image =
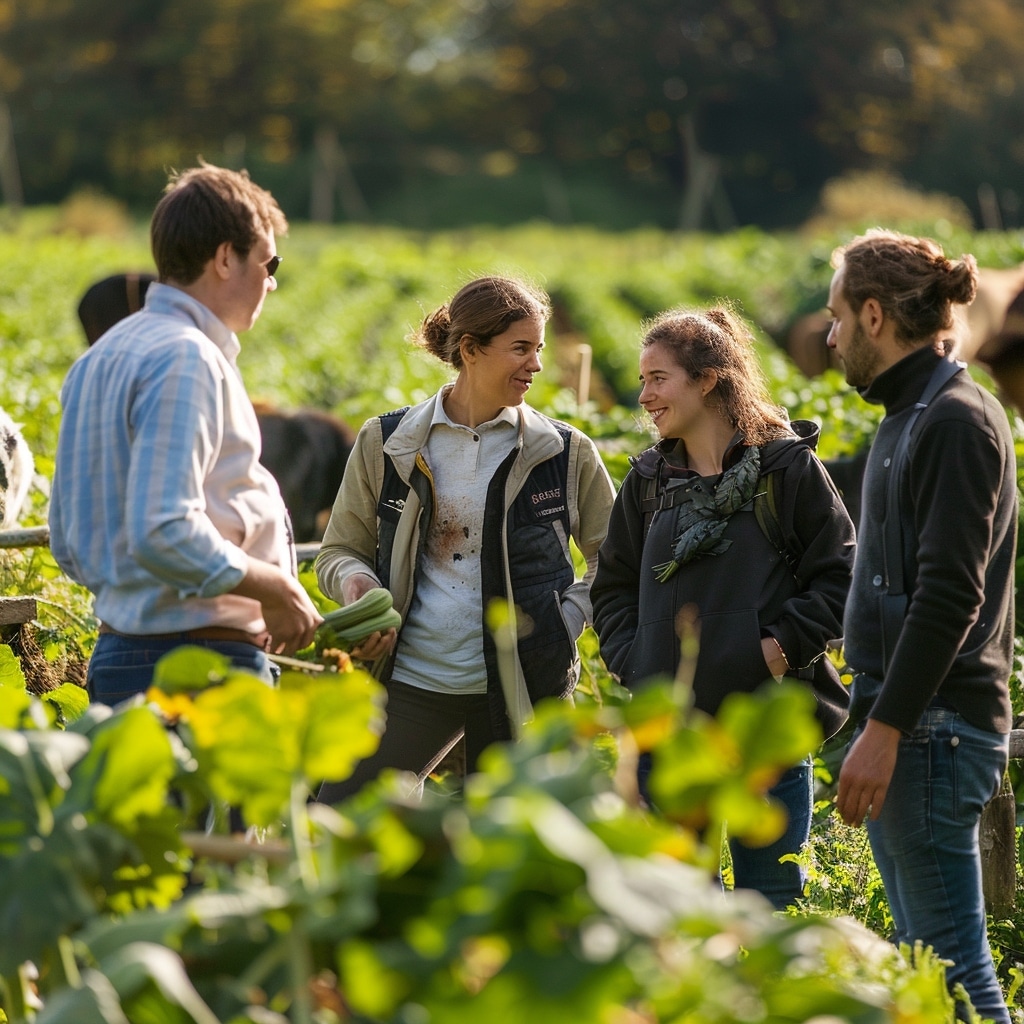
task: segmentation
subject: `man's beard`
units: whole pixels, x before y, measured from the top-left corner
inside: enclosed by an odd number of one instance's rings
[[[845,354],[840,357],[842,362],[847,383],[856,388],[864,388],[871,384],[879,372],[880,357],[876,348],[872,345],[860,323],[857,323],[854,334]]]

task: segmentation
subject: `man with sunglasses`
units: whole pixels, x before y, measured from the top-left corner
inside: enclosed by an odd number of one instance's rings
[[[297,579],[290,523],[276,481],[259,463],[260,429],[237,368],[238,334],[254,326],[280,263],[274,237],[287,231],[286,219],[271,195],[245,174],[204,164],[173,176],[151,219],[151,245],[159,281],[147,290],[144,308],[114,325],[72,366],[61,392],[63,410],[50,507],[51,550],[66,574],[92,591],[101,631],[89,665],[88,686],[92,699],[113,705],[148,688],[156,662],[170,650],[189,643],[210,648],[270,682],[274,671],[268,653],[289,654],[311,643],[320,617]]]

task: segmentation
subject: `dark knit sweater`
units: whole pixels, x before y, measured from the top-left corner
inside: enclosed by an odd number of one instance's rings
[[[1015,454],[1006,412],[995,398],[963,371],[954,376],[921,414],[914,428],[900,484],[900,506],[904,527],[904,576],[909,605],[887,672],[883,672],[878,595],[885,576],[882,553],[885,460],[890,458],[913,406],[925,388],[939,357],[929,345],[912,353],[877,377],[862,393],[866,401],[884,405],[886,413],[875,437],[866,468],[856,564],[844,619],[845,655],[856,674],[851,715],[856,720],[868,716],[909,733],[932,701],[952,707],[975,727],[1002,734],[1011,728],[1011,712],[1007,682],[1011,669],[1014,622],[1014,572],[1017,530],[1017,496]]]

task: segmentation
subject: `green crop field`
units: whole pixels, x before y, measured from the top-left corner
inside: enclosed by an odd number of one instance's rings
[[[742,698],[729,721],[687,717],[667,686],[628,702],[602,668],[592,632],[581,640],[585,671],[577,709],[549,708],[520,745],[494,749],[462,801],[432,784],[419,802],[390,782],[337,810],[304,803],[310,781],[347,774],[378,712],[376,683],[362,672],[316,677],[288,672],[274,691],[187,652],[162,673],[159,715],[143,704],[111,714],[67,701],[33,702],[11,647],[0,644],[0,892],[0,1020],[318,1024],[341,1022],[600,1021],[616,1024],[839,1021],[933,1024],[954,1020],[939,964],[922,952],[901,958],[884,941],[889,911],[862,832],[838,825],[828,797],[838,749],[823,752],[806,906],[793,917],[773,917],[760,903],[724,903],[706,877],[717,870],[720,850],[685,823],[699,806],[738,820],[771,774],[806,740],[812,719],[799,687]],[[539,225],[430,234],[371,228],[296,226],[278,247],[285,260],[259,323],[242,341],[241,370],[252,395],[285,408],[328,409],[351,423],[431,394],[449,373],[406,340],[423,316],[475,275],[498,272],[526,277],[551,293],[554,304],[544,368],[529,401],[590,431],[616,479],[650,436],[636,408],[637,349],[644,319],[667,308],[729,300],[754,324],[770,390],[791,415],[819,421],[823,457],[851,452],[870,437],[878,418],[834,371],[807,380],[775,343],[796,313],[821,308],[830,278],[829,254],[844,238],[773,236],[750,230],[719,236],[601,232]],[[45,524],[63,375],[85,345],[75,306],[88,285],[111,272],[152,269],[143,228],[87,238],[56,231],[56,217],[36,210],[15,233],[0,234],[0,406],[22,424],[37,462],[37,483],[22,525]],[[0,594],[37,596],[39,656],[59,667],[87,654],[96,634],[87,595],[64,579],[44,548],[0,553]],[[643,736],[683,766],[663,820],[639,813],[613,786],[617,756],[628,766],[626,736]],[[1012,914],[991,922],[992,949],[1015,1017],[1024,959],[1024,921]],[[982,234],[943,237],[948,252],[974,251],[983,266],[1006,266],[1024,259],[1019,236]],[[250,841],[195,833],[199,807],[239,805],[256,829]],[[579,402],[581,345],[594,357],[587,402]],[[196,693],[195,679],[223,684]]]
[[[636,350],[643,319],[667,308],[729,298],[758,326],[764,338],[764,364],[779,398],[797,415],[817,408],[819,420],[829,409],[850,410],[840,379],[806,383],[768,341],[769,334],[781,332],[794,311],[821,300],[828,284],[830,242],[814,245],[751,231],[723,237],[677,236],[652,232],[617,234],[540,226],[426,235],[382,229],[296,227],[279,248],[284,255],[278,291],[268,300],[261,320],[243,340],[242,369],[251,393],[285,407],[308,405],[332,410],[354,424],[387,406],[404,403],[432,391],[445,377],[445,368],[409,346],[405,337],[424,315],[475,275],[498,272],[524,276],[550,292],[557,311],[548,332],[550,361],[531,399],[543,409],[571,401],[559,391],[576,388],[575,351],[581,341],[592,347],[596,378],[591,394],[606,413],[613,402],[631,408],[636,391]],[[25,424],[26,433],[43,455],[52,451],[59,414],[57,397],[62,376],[85,342],[74,311],[84,288],[106,274],[128,269],[152,269],[144,230],[115,239],[48,234],[44,221],[0,237],[0,251],[6,267],[0,287],[0,403]],[[831,444],[839,450],[856,440],[862,427],[850,427],[849,414],[838,416]]]

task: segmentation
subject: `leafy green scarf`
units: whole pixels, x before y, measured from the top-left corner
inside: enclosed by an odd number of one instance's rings
[[[717,555],[728,549],[732,541],[722,537],[731,516],[753,499],[760,475],[760,449],[753,446],[748,448],[737,463],[725,471],[713,491],[695,487],[691,492],[691,500],[683,502],[678,508],[675,539],[670,560],[654,566],[655,578],[660,582],[667,582],[680,567],[700,555]]]

